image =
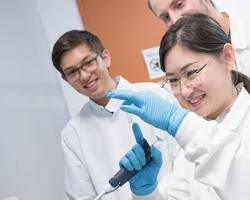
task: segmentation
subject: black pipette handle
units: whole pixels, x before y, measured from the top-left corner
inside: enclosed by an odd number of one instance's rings
[[[128,181],[138,172],[137,170],[131,171],[129,171],[123,168],[122,168],[109,180],[109,184],[113,187],[116,188],[117,186],[121,186]],[[143,144],[142,146],[145,153],[146,161],[146,163],[148,163],[152,160],[151,149],[151,148],[148,143],[146,139],[143,139]]]

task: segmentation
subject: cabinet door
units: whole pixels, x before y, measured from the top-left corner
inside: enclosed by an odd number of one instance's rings
[[[147,0],[77,0],[77,2],[83,23],[85,29],[98,35],[103,42],[105,47],[111,52],[112,60],[112,64],[110,70],[112,76],[121,75],[132,82],[149,81],[148,74],[141,51],[142,49],[154,47],[159,45],[161,38],[165,31],[165,27],[163,23],[159,21],[147,7]],[[160,79],[155,79],[152,81],[157,81]]]

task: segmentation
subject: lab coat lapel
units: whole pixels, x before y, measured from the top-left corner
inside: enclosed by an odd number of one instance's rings
[[[114,113],[114,114],[119,110],[121,105],[122,105],[123,101],[121,100],[116,99],[112,98],[111,98],[107,105],[106,104],[105,109],[109,110],[109,111]],[[121,89],[128,89],[129,86],[130,88],[130,83],[126,80],[120,76],[119,76],[115,78],[115,80],[117,84],[117,88],[118,90]]]
[[[242,89],[234,104],[232,106],[229,112],[222,123],[228,128],[231,130],[233,130],[237,129],[240,125],[242,121],[247,114],[249,110],[250,106],[250,96],[246,90],[244,89],[246,88],[242,88]]]

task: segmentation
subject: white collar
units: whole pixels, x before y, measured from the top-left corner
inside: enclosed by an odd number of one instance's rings
[[[108,111],[106,112],[111,114],[109,115],[111,115],[119,110],[121,105],[123,101],[116,99],[111,98],[108,103],[105,107],[100,105],[96,103],[92,100],[90,99],[89,103],[92,110],[95,111]],[[122,77],[121,76],[117,76],[116,78],[115,76],[115,81],[117,84],[117,88],[115,89],[127,89],[131,88],[131,84],[126,80]]]
[[[105,109],[109,110],[111,112],[115,112],[120,109],[120,107],[123,102],[122,100],[115,99],[111,98],[108,103],[105,107]],[[132,86],[131,85],[128,81],[123,78],[124,77],[118,76],[120,77],[116,77],[117,87],[116,89],[128,89]]]
[[[221,123],[223,124],[228,128],[232,130],[236,129],[240,124],[242,120],[247,113],[249,109],[250,105],[250,96],[249,94],[243,86],[238,96],[233,104],[224,118],[223,122]],[[221,117],[223,117],[222,115]]]

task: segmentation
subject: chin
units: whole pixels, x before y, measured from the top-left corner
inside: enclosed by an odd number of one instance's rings
[[[197,110],[195,111],[194,109],[193,113],[194,112],[199,116],[203,118],[207,118],[209,114],[208,113],[201,110]]]
[[[90,98],[94,100],[98,100],[104,98],[105,95],[103,94],[104,95],[100,95],[96,94],[98,95],[93,95],[89,96]]]
[[[105,94],[106,93],[102,91],[100,92],[96,92],[96,93],[91,95],[91,98],[94,99],[99,100],[97,99],[102,99],[106,97]]]
[[[84,91],[86,95],[93,99],[97,99],[103,97],[104,95],[104,93],[102,89],[98,88],[94,90],[86,90]]]

